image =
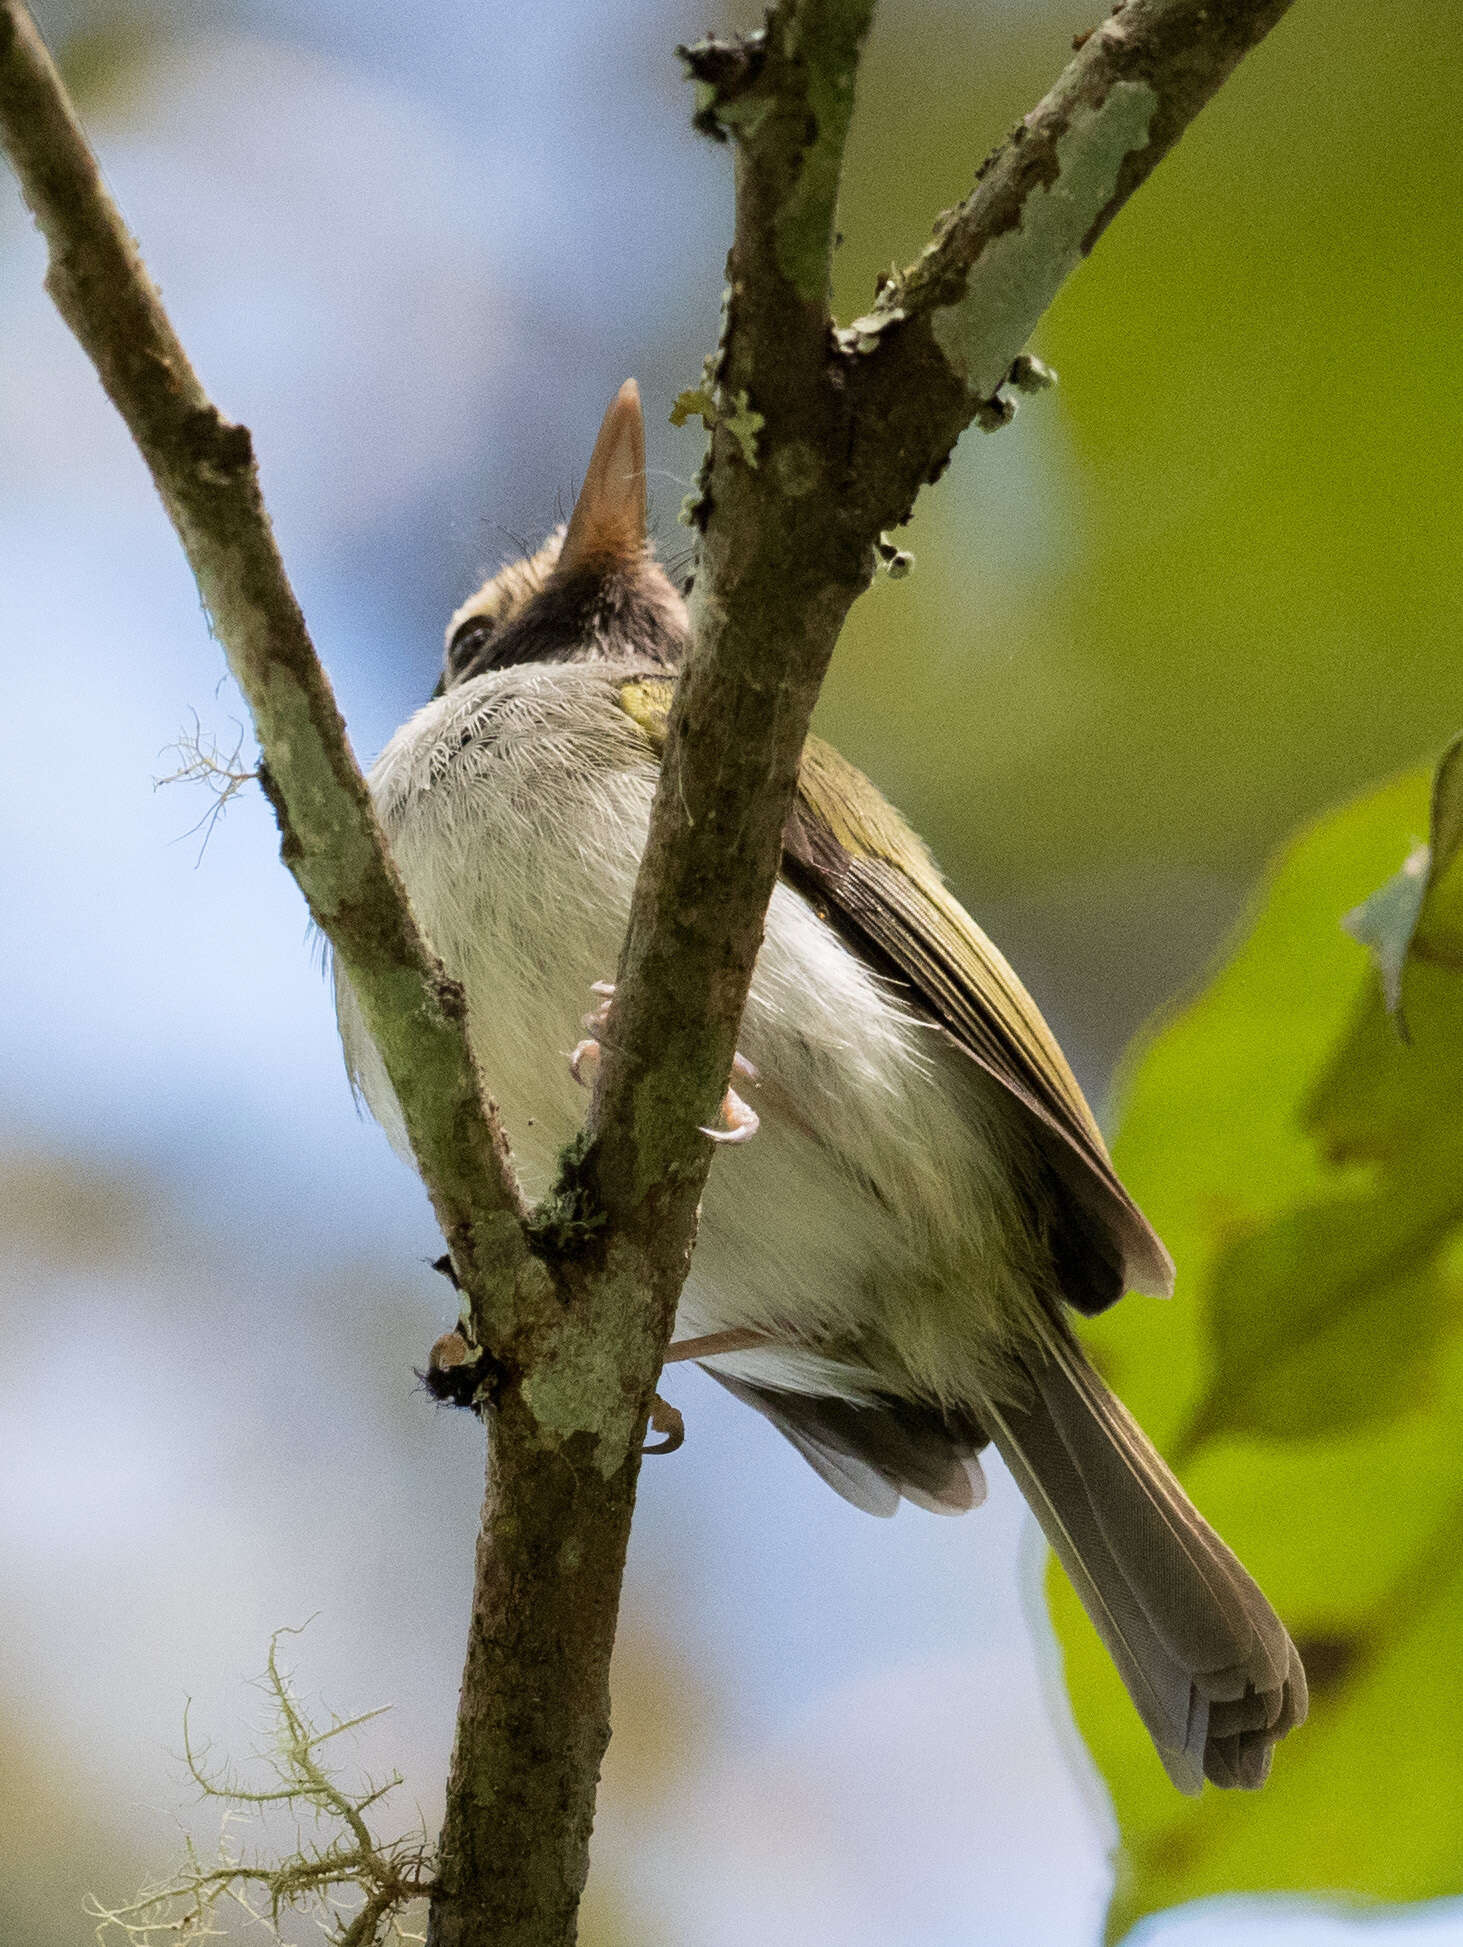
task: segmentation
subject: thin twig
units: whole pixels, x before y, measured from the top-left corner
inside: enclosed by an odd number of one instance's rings
[[[969,198],[939,219],[930,245],[906,271],[883,280],[872,310],[839,334],[857,434],[850,469],[856,495],[870,501],[867,519],[891,527],[906,517],[920,486],[941,472],[960,434],[973,421],[991,431],[1013,416],[1016,402],[1002,392],[1030,335],[1064,282],[1226,79],[1286,12],[1292,0],[1121,0],[1110,16],[1088,35],[1055,85],[985,162]]]

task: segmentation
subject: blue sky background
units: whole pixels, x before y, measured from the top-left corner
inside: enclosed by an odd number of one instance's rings
[[[34,1947],[89,1939],[82,1894],[122,1895],[177,1857],[179,1817],[208,1840],[213,1816],[191,1807],[176,1758],[185,1695],[221,1751],[246,1749],[257,1701],[244,1687],[274,1628],[316,1618],[290,1653],[303,1692],[345,1713],[392,1702],[360,1750],[434,1820],[452,1727],[481,1480],[481,1433],[417,1393],[410,1372],[451,1312],[425,1196],[350,1101],[318,960],[263,803],[247,792],[203,840],[199,786],[154,787],[194,718],[228,750],[243,716],[142,466],[40,288],[44,255],[14,194],[0,196],[0,911],[0,1185],[7,1189],[0,1339],[0,1824],[0,1915]],[[666,546],[700,446],[665,415],[713,342],[730,212],[728,157],[692,135],[671,45],[714,23],[670,0],[517,9],[439,0],[410,16],[372,0],[200,0],[192,6],[43,6],[42,25],[74,58],[91,135],[196,365],[225,410],[251,425],[283,550],[364,760],[433,683],[443,620],[480,575],[568,506],[605,400],[633,372],[648,398],[653,493]],[[872,1522],[835,1500],[772,1432],[695,1373],[669,1382],[689,1421],[684,1452],[647,1466],[631,1562],[619,1710],[586,1937],[712,1947],[1080,1947],[1096,1938],[1110,1880],[1111,1814],[1070,1725],[1037,1589],[1040,1553],[1005,1476],[978,1517]],[[1013,629],[1081,561],[1093,458],[1059,406],[1037,402],[1008,434],[961,453],[925,547],[961,520],[999,550],[1002,574],[941,584]],[[1109,912],[1161,884],[1169,944],[1120,956],[1054,1011],[1094,1087],[1147,1005],[1194,971],[1245,894],[1246,862],[1113,858],[1083,892]],[[1457,1908],[1365,1920],[1249,1902],[1161,1918],[1142,1937],[1172,1947],[1463,1941]],[[915,8],[922,41],[995,42],[1000,74],[1052,73],[1087,11],[1006,4]],[[1056,883],[1005,908],[1051,989],[1072,957],[1042,913]],[[918,746],[895,741],[878,767],[878,688],[867,701],[859,755],[897,789],[919,770]],[[1030,678],[1061,717],[1077,678],[1059,658]],[[966,178],[1005,121],[972,122],[957,173]]]

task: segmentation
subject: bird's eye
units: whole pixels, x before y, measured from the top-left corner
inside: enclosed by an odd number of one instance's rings
[[[448,648],[446,663],[446,680],[449,686],[489,667],[488,646],[496,631],[493,618],[480,614],[471,617],[456,631]]]

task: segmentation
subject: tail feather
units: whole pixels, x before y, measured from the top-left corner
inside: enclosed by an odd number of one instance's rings
[[[1216,1784],[1253,1789],[1265,1781],[1274,1743],[1306,1715],[1306,1688],[1299,1657],[1278,1617],[1238,1560],[1198,1513],[1150,1442],[1074,1345],[1065,1342],[1028,1367],[1032,1398],[1023,1405],[986,1409],[991,1432],[1110,1652],[1170,1776],[1180,1789],[1194,1794],[1206,1775]]]
[[[1187,1654],[1209,1672],[1208,1691],[1214,1700],[1240,1701],[1251,1683],[1279,1699],[1294,1653],[1288,1634],[1241,1564],[1201,1516],[1131,1415],[1080,1354],[1061,1347],[1041,1389],[1077,1463],[1096,1490],[1099,1519],[1114,1550],[1150,1551],[1161,1559],[1166,1544],[1178,1547],[1192,1572],[1159,1582],[1157,1596]]]

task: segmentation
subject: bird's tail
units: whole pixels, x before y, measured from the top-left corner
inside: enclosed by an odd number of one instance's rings
[[[1197,1794],[1206,1775],[1215,1785],[1254,1789],[1265,1782],[1275,1742],[1307,1715],[1307,1688],[1301,1661],[1283,1625],[1252,1578],[1196,1509],[1143,1432],[1071,1340],[1065,1340],[1026,1362],[1031,1395],[1023,1405],[984,1409],[990,1431],[1110,1653],[1171,1779],[1183,1791]]]

